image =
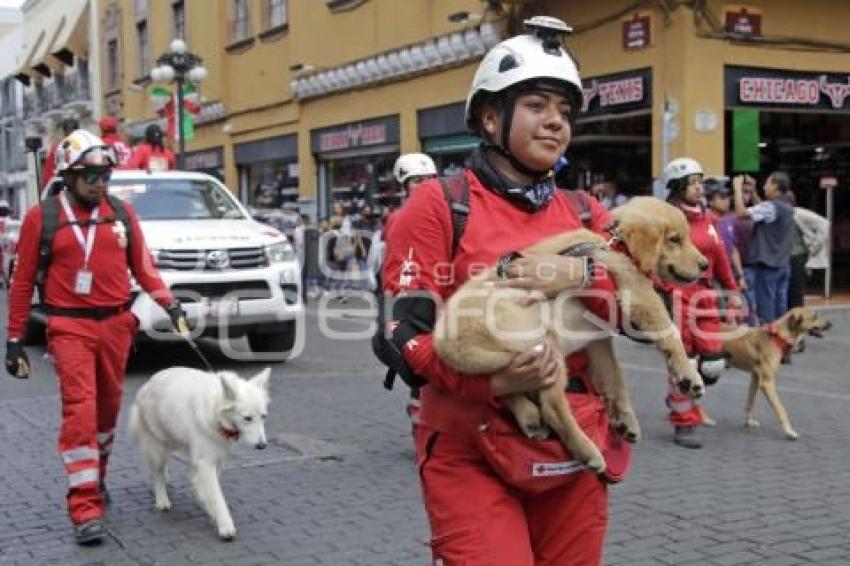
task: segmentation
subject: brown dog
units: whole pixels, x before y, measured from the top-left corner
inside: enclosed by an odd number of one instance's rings
[[[513,395],[505,398],[523,432],[530,437],[546,437],[551,427],[573,456],[598,473],[604,470],[605,462],[600,452],[575,421],[564,394],[568,378],[563,360],[568,354],[585,349],[590,359],[590,372],[595,388],[609,400],[613,425],[623,430],[628,440],[636,441],[641,433],[621,370],[615,359],[611,332],[588,319],[584,304],[575,295],[563,294],[556,299],[528,304],[529,291],[508,287],[498,278],[496,268],[491,268],[466,282],[443,306],[435,328],[435,347],[441,358],[457,370],[471,374],[494,373],[507,366],[514,356],[546,341],[561,352],[561,370],[555,383],[533,395]],[[688,224],[682,212],[661,200],[639,196],[615,211],[617,237],[625,247],[628,255],[610,249],[603,238],[586,230],[576,230],[551,237],[523,251],[522,255],[553,255],[581,243],[588,243],[596,262],[604,266],[615,280],[618,290],[614,312],[618,306],[628,324],[656,342],[681,388],[693,397],[700,397],[704,387],[700,375],[689,362],[679,335],[648,276],[657,276],[663,280],[681,282],[696,280],[708,263],[690,241]]]
[[[723,340],[724,351],[729,357],[732,366],[751,373],[751,380],[746,407],[746,425],[754,428],[760,424],[755,417],[755,400],[758,389],[762,392],[777,416],[786,438],[796,441],[798,434],[792,427],[786,410],[778,395],[776,387],[776,377],[782,358],[808,334],[819,336],[820,332],[827,330],[831,327],[830,321],[822,318],[815,312],[805,307],[796,307],[768,326],[747,328],[722,325],[722,331],[729,336]]]

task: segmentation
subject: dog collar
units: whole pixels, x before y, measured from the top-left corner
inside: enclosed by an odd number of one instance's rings
[[[225,425],[220,425],[219,432],[226,438],[230,440],[237,440],[240,435],[239,429],[230,429],[224,426]]]
[[[779,330],[779,326],[775,323],[770,323],[763,326],[764,329],[774,343],[780,350],[783,357],[787,355],[791,349],[794,343],[793,341],[789,341],[783,337]]]
[[[655,288],[668,292],[667,284],[661,281],[659,277],[650,271],[644,271],[639,268],[635,259],[626,246],[624,241],[621,238],[615,228],[608,228],[609,232],[612,236],[607,243],[607,247],[612,251],[625,255],[640,272],[651,281]]]

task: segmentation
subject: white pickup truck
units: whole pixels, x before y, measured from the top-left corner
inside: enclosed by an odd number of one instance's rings
[[[252,353],[265,359],[282,359],[297,345],[302,326],[298,322],[303,316],[303,305],[300,299],[300,271],[293,248],[281,232],[252,218],[224,185],[209,175],[199,173],[171,171],[154,173],[118,170],[113,173],[108,192],[131,204],[138,215],[148,248],[163,279],[182,303],[195,334],[222,339],[246,336]],[[166,313],[134,285],[132,310],[140,320],[140,337],[170,338],[170,322]],[[35,322],[44,322],[44,314],[33,308]]]

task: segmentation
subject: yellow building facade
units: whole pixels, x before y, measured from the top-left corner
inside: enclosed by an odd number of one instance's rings
[[[324,217],[337,200],[354,209],[367,203],[379,208],[399,202],[389,171],[398,153],[427,150],[445,173],[458,168],[475,142],[463,131],[463,101],[483,51],[518,27],[525,16],[546,13],[566,20],[575,30],[566,42],[580,63],[588,104],[577,125],[570,153],[573,180],[581,187],[604,178],[619,178],[631,193],[651,193],[666,160],[685,154],[699,159],[709,173],[733,173],[734,112],[743,108],[757,111],[760,135],[755,157],[759,168],[790,167],[815,188],[814,175],[833,175],[850,182],[850,155],[839,144],[850,135],[850,97],[842,88],[850,82],[849,3],[826,0],[752,0],[745,5],[715,0],[688,2],[564,1],[392,0],[105,0],[100,6],[104,59],[102,69],[105,109],[123,119],[131,131],[155,118],[149,98],[149,70],[174,36],[182,32],[191,50],[202,57],[209,73],[200,87],[203,103],[195,138],[188,143],[188,167],[218,172],[243,201],[260,206],[279,206],[283,201],[301,198],[303,208]],[[850,202],[838,205],[838,212],[850,216]],[[812,196],[813,208],[823,207],[823,201]]]

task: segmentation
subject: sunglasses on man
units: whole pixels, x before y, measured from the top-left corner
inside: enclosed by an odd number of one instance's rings
[[[85,183],[92,185],[101,181],[104,183],[108,183],[112,174],[112,168],[84,168],[81,172],[81,176]]]

